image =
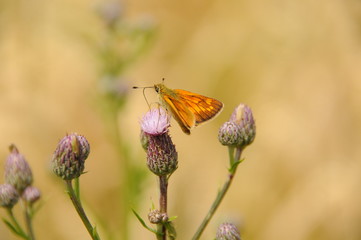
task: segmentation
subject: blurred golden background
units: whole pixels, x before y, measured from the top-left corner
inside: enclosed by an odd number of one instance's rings
[[[219,144],[217,137],[218,129],[240,102],[252,107],[257,127],[256,141],[244,151],[245,160],[240,166],[230,190],[201,239],[213,239],[218,225],[225,221],[233,222],[240,228],[243,239],[272,240],[361,239],[361,150],[359,146],[361,133],[361,2],[356,0],[336,1],[291,1],[287,0],[223,1],[159,1],[146,1],[122,1],[120,17],[126,26],[152,32],[144,47],[121,73],[120,79],[130,91],[124,91],[125,101],[116,116],[120,134],[127,145],[128,153],[138,166],[144,167],[146,176],[141,186],[142,192],[137,212],[145,218],[153,202],[157,205],[158,191],[156,177],[146,171],[145,155],[139,142],[139,119],[148,109],[141,90],[131,90],[130,86],[150,86],[165,77],[167,87],[184,89],[216,98],[224,102],[225,108],[218,118],[194,130],[191,136],[185,136],[174,121],[171,133],[179,154],[179,168],[169,180],[169,214],[179,216],[175,221],[179,239],[190,239],[226,178],[228,162],[227,149]],[[86,164],[86,174],[81,177],[82,196],[92,222],[97,224],[102,239],[107,239],[106,226],[113,231],[111,239],[119,239],[117,213],[121,206],[133,207],[132,202],[116,200],[124,198],[118,196],[123,162],[114,148],[101,101],[99,86],[104,61],[97,52],[109,40],[106,23],[99,15],[99,7],[109,3],[103,1],[69,0],[44,1],[0,0],[0,150],[1,176],[10,143],[15,143],[31,165],[35,178],[34,185],[41,189],[43,205],[33,221],[37,239],[90,239],[66,194],[63,183],[52,175],[50,160],[57,143],[66,133],[77,132],[84,135],[91,144],[91,152]],[[153,235],[142,227],[134,216],[130,216],[129,239],[155,239]],[[127,34],[112,43],[121,54],[129,52],[135,42]],[[16,239],[2,222],[0,226],[0,240]],[[149,101],[156,102],[156,95],[150,90],[145,92]],[[0,209],[0,216],[5,217],[5,211]]]

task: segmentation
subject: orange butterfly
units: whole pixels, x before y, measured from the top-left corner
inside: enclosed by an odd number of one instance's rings
[[[165,106],[171,113],[180,126],[184,133],[189,135],[191,129],[215,117],[219,114],[223,107],[223,103],[215,99],[198,94],[183,90],[179,89],[175,89],[173,90],[168,88],[162,83],[160,84],[155,84],[154,87],[155,91],[159,94],[161,104]]]

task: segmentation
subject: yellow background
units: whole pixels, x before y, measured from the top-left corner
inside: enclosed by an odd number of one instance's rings
[[[225,108],[218,118],[194,130],[191,136],[185,136],[174,121],[171,133],[179,154],[179,167],[169,181],[169,214],[179,216],[175,222],[180,239],[190,239],[227,175],[227,149],[218,143],[217,134],[219,126],[226,121],[236,105],[246,102],[253,110],[257,127],[256,141],[244,151],[245,162],[240,165],[232,187],[201,239],[213,239],[218,225],[224,221],[230,221],[240,226],[244,239],[266,240],[361,239],[361,194],[360,128],[361,112],[361,3],[355,0],[308,0],[198,1],[150,0],[150,1],[124,1],[124,19],[130,23],[144,21],[157,27],[156,37],[150,49],[128,69],[124,76],[129,85],[147,86],[160,82],[164,76],[167,87],[184,89],[216,98],[224,102]],[[42,191],[43,206],[35,217],[34,226],[38,239],[90,239],[66,195],[62,183],[52,175],[50,160],[57,143],[66,133],[75,132],[85,135],[91,145],[91,153],[86,163],[86,173],[81,179],[83,197],[87,209],[94,209],[116,229],[117,224],[112,216],[117,206],[108,202],[118,187],[120,159],[116,158],[97,106],[96,90],[99,65],[91,49],[85,43],[82,34],[102,38],[103,27],[94,9],[98,2],[82,0],[25,1],[17,0],[7,1],[1,0],[0,8],[0,162],[3,167],[10,143],[15,143],[30,163],[35,177],[34,185]],[[126,137],[132,153],[145,163],[145,155],[139,143],[139,119],[147,109],[141,90],[130,90],[125,109],[119,115],[119,123],[122,135]],[[153,202],[157,203],[158,192],[156,178],[149,174],[141,207],[137,210],[142,216],[146,215]],[[131,223],[131,239],[155,239],[133,216]],[[0,240],[17,239],[0,223]],[[150,101],[156,101],[156,95],[150,90],[146,92]],[[99,233],[106,240],[105,234],[100,226]],[[0,215],[5,217],[5,210],[0,210]],[[90,214],[93,223],[95,217]]]

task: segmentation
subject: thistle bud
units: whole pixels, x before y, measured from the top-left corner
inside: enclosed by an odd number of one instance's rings
[[[168,221],[168,217],[166,213],[161,213],[159,210],[155,209],[156,210],[152,210],[148,215],[148,218],[151,223],[154,224],[164,223]]]
[[[226,122],[220,127],[219,131],[218,138],[220,142],[222,145],[231,146],[236,146],[239,144],[241,137],[241,130],[238,124],[237,124],[233,122]]]
[[[216,240],[241,240],[240,234],[236,226],[230,223],[224,223],[220,225],[217,231],[216,238]]]
[[[177,158],[178,160],[178,155],[174,145],[168,133],[162,135],[156,136],[151,136],[150,134],[149,140],[149,144],[147,152],[147,164],[149,169],[155,174],[159,176],[163,176],[171,174],[177,169],[178,163]]]
[[[29,165],[26,160],[24,156],[21,154],[19,152],[15,145],[11,145],[10,148],[10,154],[7,159],[5,165],[5,182],[11,185],[17,190],[19,194],[22,194],[25,188],[31,185],[33,180],[32,172]]]
[[[241,136],[239,144],[239,146],[246,146],[252,143],[255,137],[256,131],[255,121],[254,120],[251,108],[244,104],[240,104],[240,105],[236,107],[230,118],[230,121],[235,123],[238,124],[241,130]]]
[[[22,198],[27,202],[31,204],[32,204],[37,201],[40,197],[40,190],[39,192],[38,188],[32,186],[28,186],[24,191],[22,195]]]
[[[144,134],[147,138],[148,142],[147,151],[147,164],[149,169],[155,174],[159,176],[165,176],[173,173],[177,169],[178,161],[178,155],[174,145],[168,133],[168,129],[170,125],[170,117],[167,113],[163,108],[156,108],[152,109],[144,115],[141,121],[141,129]]]
[[[85,161],[88,156],[90,151],[90,147],[88,142],[85,137],[82,136],[75,133],[71,133],[73,134],[68,135],[61,139],[53,155],[52,164],[54,173],[58,176],[65,180],[71,180],[78,177],[83,173]]]
[[[17,190],[11,185],[9,184],[1,184],[0,187],[0,206],[2,207],[11,209],[18,201],[19,197]]]

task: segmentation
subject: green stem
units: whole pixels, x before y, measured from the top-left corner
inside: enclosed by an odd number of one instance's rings
[[[229,152],[230,164],[231,164],[228,177],[222,188],[218,193],[212,205],[207,214],[198,228],[197,231],[193,237],[192,240],[198,240],[208,224],[223,199],[229,188],[235,175],[238,164],[237,163],[239,160],[242,152],[242,148],[236,148],[236,152],[234,155],[234,147],[229,147]]]
[[[66,180],[66,184],[69,196],[77,212],[86,228],[93,240],[100,240],[100,238],[95,229],[91,224],[78,198],[77,198],[73,188],[71,180]]]
[[[7,208],[8,216],[9,214],[10,218],[12,221],[17,232],[23,239],[30,240],[26,233],[25,232],[21,227],[15,217],[13,213],[12,209]]]
[[[25,201],[25,217],[27,229],[28,235],[28,239],[31,240],[35,240],[35,236],[33,231],[32,222],[32,217],[31,210],[32,212],[31,206],[27,203]]]
[[[79,178],[75,178],[74,183],[74,189],[75,195],[79,202],[81,202],[80,197],[80,183]]]

